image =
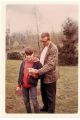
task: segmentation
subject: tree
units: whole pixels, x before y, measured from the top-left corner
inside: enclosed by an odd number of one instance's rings
[[[68,65],[76,65],[78,61],[77,47],[78,37],[78,28],[77,23],[73,21],[69,18],[68,18],[63,25],[63,34],[64,38],[62,42],[63,42],[63,46],[64,47],[60,48],[60,52],[59,56],[60,62],[61,63]]]
[[[6,50],[9,50],[11,48],[11,44],[10,33],[10,24],[9,24],[7,29],[6,30]]]
[[[38,46],[39,50],[39,56],[40,54],[40,49],[39,36],[39,31],[38,20],[37,11],[36,7],[34,7],[33,12],[36,22],[37,35]]]

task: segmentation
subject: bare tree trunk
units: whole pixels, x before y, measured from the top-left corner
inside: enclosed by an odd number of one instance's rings
[[[36,21],[37,34],[38,45],[39,51],[39,56],[40,54],[40,50],[39,37],[39,29],[37,16],[37,14],[36,10],[37,12],[36,7],[34,7],[34,14]]]

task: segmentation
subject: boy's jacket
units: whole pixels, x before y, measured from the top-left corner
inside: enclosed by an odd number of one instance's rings
[[[35,69],[40,69],[42,66],[38,58],[34,57],[30,59],[25,59],[21,64],[20,69],[18,81],[18,85],[21,87],[22,86],[28,88],[33,86],[37,86],[38,81],[39,77],[37,78],[35,78],[31,76],[28,77],[28,73],[23,71],[25,71],[24,67],[25,69],[25,64],[27,64],[26,68],[26,70],[30,63],[31,65],[31,67]],[[26,84],[26,82],[27,82],[27,83]]]

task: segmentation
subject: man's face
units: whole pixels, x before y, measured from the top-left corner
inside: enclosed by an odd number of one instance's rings
[[[41,39],[41,41],[44,47],[47,46],[48,46],[49,42],[49,41],[48,37],[45,37]]]

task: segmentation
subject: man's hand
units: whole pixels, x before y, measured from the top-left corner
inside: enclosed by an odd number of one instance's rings
[[[36,69],[31,68],[33,69],[29,71],[29,75],[33,76],[34,78],[38,78],[38,70]]]
[[[28,73],[37,74],[39,73],[37,69],[33,69]]]
[[[33,73],[36,74],[38,74],[40,72],[36,69],[34,69]]]

